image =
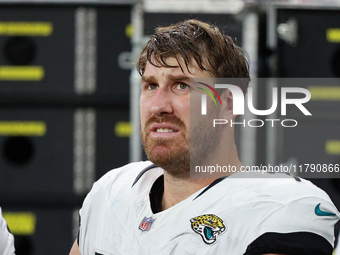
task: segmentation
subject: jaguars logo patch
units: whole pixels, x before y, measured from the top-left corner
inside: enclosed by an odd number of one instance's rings
[[[224,224],[223,225],[223,220],[217,216],[213,214],[208,214],[199,216],[190,219],[191,225],[192,230],[196,233],[200,235],[205,243],[209,245],[214,244],[216,241],[218,236],[222,234],[226,231],[226,228]]]

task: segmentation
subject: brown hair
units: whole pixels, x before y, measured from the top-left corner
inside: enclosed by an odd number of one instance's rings
[[[237,46],[235,44],[231,37],[222,34],[216,26],[197,20],[188,20],[166,27],[160,27],[155,30],[155,34],[151,36],[137,61],[137,69],[141,76],[143,75],[147,62],[157,67],[172,67],[165,62],[165,58],[172,57],[177,59],[180,55],[185,63],[187,69],[190,73],[188,66],[192,58],[196,61],[197,65],[203,70],[208,70],[215,78],[249,78],[249,65],[247,59],[247,55],[244,50]],[[241,86],[242,90],[245,91],[245,87]],[[206,62],[209,66],[203,66]],[[182,71],[184,69],[180,64]]]

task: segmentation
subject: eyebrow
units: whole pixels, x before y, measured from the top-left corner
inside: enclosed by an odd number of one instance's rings
[[[187,80],[191,79],[186,75],[174,75],[170,74],[166,76],[168,77],[167,78],[174,81]],[[152,76],[143,76],[141,77],[142,81],[147,82],[151,82],[156,80],[154,76],[150,75]]]
[[[183,74],[184,75],[173,75],[169,74],[168,77],[170,80],[174,80],[176,81],[181,80],[185,80],[190,79],[188,76]]]
[[[146,82],[150,82],[154,80],[154,76],[144,76],[144,74],[141,78],[142,81]]]

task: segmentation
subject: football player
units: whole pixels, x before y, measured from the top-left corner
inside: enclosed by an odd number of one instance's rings
[[[248,64],[243,50],[235,45],[231,38],[222,34],[216,26],[196,20],[187,20],[168,27],[158,28],[145,47],[138,60],[137,67],[141,77],[142,92],[140,101],[142,142],[149,161],[132,163],[109,172],[96,182],[86,198],[80,211],[80,224],[79,235],[72,248],[70,254],[94,255],[135,254],[202,254],[257,255],[268,254],[331,255],[334,240],[333,229],[339,218],[339,213],[325,192],[319,189],[309,182],[299,178],[286,175],[273,178],[268,174],[260,178],[247,178],[247,173],[239,172],[218,178],[190,178],[190,159],[200,160],[205,163],[209,160],[221,166],[231,165],[238,170],[242,169],[234,140],[234,128],[225,124],[214,138],[205,133],[206,123],[190,123],[190,93],[194,91],[190,84],[191,78],[240,78],[249,79]],[[233,96],[230,90],[226,89],[219,93],[221,104],[216,113],[219,119],[236,120],[233,111]],[[190,135],[190,129],[201,134],[200,140]],[[244,92],[247,86],[239,85]]]

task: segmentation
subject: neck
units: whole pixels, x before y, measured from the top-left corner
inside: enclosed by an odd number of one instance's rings
[[[189,178],[191,177],[183,178],[179,178],[171,175],[164,170],[164,191],[162,199],[161,207],[161,211],[169,208],[184,200],[199,190],[208,185],[212,183],[216,179],[210,178]]]
[[[164,190],[160,211],[165,210],[171,207],[184,200],[199,190],[207,186],[213,182],[213,181],[222,176],[218,176],[214,175],[214,178],[190,178],[190,173],[184,176],[176,176],[169,173],[168,171],[164,170]],[[236,147],[234,142],[231,146],[224,148],[227,150],[221,151],[224,153],[220,153],[213,159],[214,164],[218,163],[219,165],[224,166],[222,165],[228,166],[228,165],[237,167],[236,168],[239,172],[242,165],[238,157]],[[228,173],[223,175],[229,175],[233,173]],[[210,163],[204,162],[208,165]]]

